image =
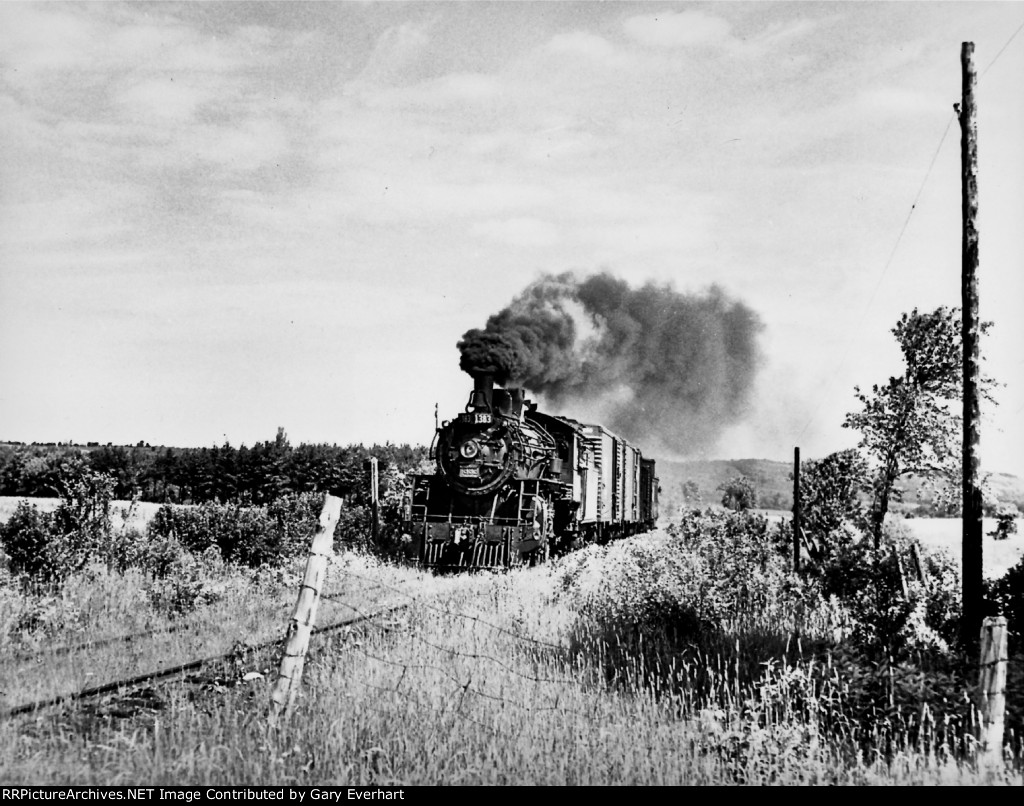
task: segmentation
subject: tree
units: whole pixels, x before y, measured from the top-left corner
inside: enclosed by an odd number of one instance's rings
[[[738,511],[743,511],[757,506],[757,495],[752,480],[744,476],[739,476],[721,484],[717,489],[724,492],[721,502],[724,508]]]
[[[124,500],[132,498],[139,486],[139,469],[136,464],[133,452],[123,447],[117,446],[104,446],[88,454],[88,466],[94,471],[112,476],[116,482],[114,493],[115,497]]]
[[[685,506],[692,508],[699,509],[702,503],[702,498],[699,486],[694,480],[689,479],[681,484],[681,492]]]
[[[955,479],[959,471],[962,417],[958,409],[962,387],[962,347],[959,308],[940,307],[931,313],[920,313],[916,308],[909,314],[903,314],[892,331],[903,354],[905,369],[902,376],[890,378],[885,386],[874,385],[869,395],[855,387],[856,397],[862,405],[861,411],[848,414],[842,426],[861,431],[860,448],[864,449],[875,463],[871,523],[876,549],[880,545],[882,526],[891,501],[898,500],[899,491],[894,488],[895,481],[904,475],[918,475],[928,478]],[[983,394],[990,399],[991,380],[983,377],[981,386]],[[984,323],[981,328],[983,334],[991,323]]]
[[[800,478],[800,496],[802,507],[802,529],[805,545],[812,560],[820,564],[827,561],[834,548],[834,537],[847,523],[858,528],[863,528],[864,514],[858,493],[869,489],[869,469],[866,462],[856,450],[851,449],[831,454],[820,460],[812,460],[802,463]]]

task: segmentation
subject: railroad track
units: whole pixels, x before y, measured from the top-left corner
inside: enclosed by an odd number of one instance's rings
[[[284,636],[256,645],[237,646],[227,653],[197,659],[170,667],[82,689],[77,691],[22,705],[0,712],[0,717],[15,717],[74,702],[88,700],[117,692],[124,692],[126,696],[132,691],[145,688],[146,696],[141,699],[154,701],[155,693],[149,684],[208,668],[215,668],[234,664],[240,657],[278,648],[282,643]],[[313,629],[311,635],[327,634],[406,609],[411,603],[389,606],[370,613],[359,613],[334,623]],[[135,640],[149,634],[166,634],[168,630],[160,630],[80,645],[79,648],[92,647],[127,640]],[[225,678],[216,676],[193,678],[188,682],[208,683]],[[72,651],[77,647],[60,648],[65,653]],[[115,711],[110,715],[125,716],[130,714],[120,714]]]
[[[116,636],[69,645],[47,648],[41,652],[48,657],[56,657],[118,644],[126,644],[154,637],[161,637],[194,628],[195,624],[183,623],[164,627],[151,629],[121,636]],[[39,656],[39,652],[20,650],[12,654],[13,659],[18,661],[31,659]]]

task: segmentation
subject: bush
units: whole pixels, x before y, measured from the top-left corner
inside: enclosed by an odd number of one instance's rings
[[[284,496],[265,506],[207,503],[193,507],[165,505],[158,510],[148,527],[150,541],[172,538],[189,551],[200,554],[215,546],[223,560],[248,566],[278,565],[304,552],[316,527],[323,495],[307,493]]]
[[[700,641],[701,636],[716,635],[726,629],[751,632],[766,629],[781,633],[784,625],[795,628],[815,594],[789,573],[787,560],[775,550],[777,527],[755,514],[707,510],[686,513],[679,525],[670,527],[667,535],[626,541],[603,548],[592,547],[564,558],[561,564],[561,595],[579,614],[581,631],[621,643],[658,638],[672,643]]]
[[[716,490],[724,492],[720,503],[728,510],[743,511],[756,507],[758,500],[757,493],[752,480],[744,476],[739,476],[721,484]]]
[[[987,584],[987,609],[990,615],[1002,615],[1006,617],[1011,643],[1016,645],[1018,649],[1023,649],[1021,640],[1024,635],[1024,558],[997,580]]]
[[[833,542],[849,543],[849,528],[866,529],[867,517],[859,501],[859,494],[868,488],[868,469],[866,463],[854,449],[831,454],[821,460],[804,462],[800,475],[801,521],[803,544],[813,565],[827,562],[830,553],[844,548],[832,546]]]
[[[216,602],[221,596],[208,583],[206,577],[210,570],[209,556],[198,559],[191,553],[183,550],[173,554],[173,545],[165,542],[164,547],[172,549],[161,557],[162,563],[146,590],[147,597],[154,610],[170,618],[175,618],[189,614],[204,605]]]
[[[753,514],[710,512],[688,514],[665,535],[591,548],[560,560],[560,597],[578,613],[570,649],[600,657],[609,677],[620,683],[651,685],[657,690],[673,692],[688,709],[718,709],[743,725],[737,751],[774,725],[796,719],[846,750],[890,755],[925,739],[964,754],[969,751],[970,671],[951,649],[959,621],[959,577],[949,559],[916,554],[903,532],[887,529],[884,550],[876,554],[871,536],[846,524],[832,543],[828,562],[807,578],[790,571],[788,554],[776,549],[789,543],[780,528]]]
[[[105,474],[97,473],[79,463],[62,465],[58,485],[61,501],[53,513],[42,513],[36,506],[25,501],[19,503],[12,518],[0,528],[0,542],[9,558],[12,572],[24,575],[34,582],[53,585],[59,588],[66,578],[95,560],[104,561],[110,568],[118,565],[111,516],[114,480]]]
[[[909,652],[924,650],[946,653],[954,646],[958,636],[960,612],[960,576],[955,563],[945,554],[922,551],[902,527],[886,524],[881,548],[875,551],[871,535],[848,524],[832,532],[824,553],[805,571],[820,587],[823,597],[834,597],[841,602],[853,620],[852,631],[847,637],[858,650],[870,658],[903,657]]]
[[[1010,505],[1003,505],[996,511],[995,516],[997,522],[993,531],[988,534],[996,540],[1002,540],[1007,539],[1018,531],[1017,519],[1020,513],[1016,506]]]
[[[4,524],[0,526],[0,543],[8,557],[8,566],[12,574],[23,574],[33,578],[46,577],[50,575],[47,548],[55,531],[53,514],[40,512],[37,506],[22,499],[18,504],[11,518]]]

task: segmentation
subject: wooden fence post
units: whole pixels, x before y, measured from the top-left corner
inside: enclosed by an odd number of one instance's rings
[[[1001,617],[986,617],[982,624],[979,683],[979,696],[982,721],[982,730],[979,754],[979,766],[991,767],[1003,764],[1003,743],[1006,681],[1008,656],[1007,649],[1007,618]]]
[[[334,529],[339,519],[342,502],[340,498],[328,494],[319,518],[319,523],[313,538],[302,584],[286,635],[286,644],[272,696],[271,725],[275,725],[281,712],[290,709],[298,689],[311,632],[313,628],[322,588],[325,583],[328,561],[332,551]]]

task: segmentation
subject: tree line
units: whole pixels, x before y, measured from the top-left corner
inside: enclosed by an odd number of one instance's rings
[[[417,470],[427,458],[427,448],[405,444],[365,445],[290,444],[284,429],[279,429],[274,440],[236,447],[227,442],[220,446],[196,448],[152,447],[148,445],[83,447],[64,445],[0,445],[0,496],[53,497],[59,495],[62,475],[69,469],[83,468],[110,476],[114,481],[113,495],[116,499],[179,504],[199,504],[209,502],[239,502],[265,505],[287,494],[327,492],[350,500],[363,498],[367,492],[365,461],[373,455],[381,464],[381,474],[390,469],[403,473]]]

